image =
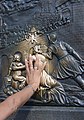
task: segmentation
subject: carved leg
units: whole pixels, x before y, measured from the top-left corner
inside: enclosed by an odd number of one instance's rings
[[[20,83],[19,88],[20,90],[24,88],[26,84],[26,81],[24,81]]]

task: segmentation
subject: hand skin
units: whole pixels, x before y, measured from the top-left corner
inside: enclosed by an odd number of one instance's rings
[[[18,92],[13,95],[9,97],[4,101],[1,103],[0,104],[0,120],[4,120],[6,119],[20,107],[24,105],[30,98],[34,93],[34,91],[36,91],[40,84],[40,82],[41,74],[46,64],[47,63],[42,63],[40,59],[39,59],[37,55],[36,58],[30,55],[28,60],[25,60],[26,71],[26,75],[27,83],[29,86],[28,88],[28,86],[24,88],[24,89],[19,92]],[[35,63],[34,68],[33,65],[33,60]]]

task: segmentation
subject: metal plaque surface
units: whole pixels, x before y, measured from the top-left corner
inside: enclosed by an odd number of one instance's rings
[[[29,54],[36,55],[38,54],[42,62],[48,61],[46,67],[43,71],[40,85],[39,90],[37,90],[28,103],[24,104],[27,106],[35,105],[64,106],[84,106],[84,74],[83,76],[84,70],[84,0],[1,0],[0,3],[0,101],[2,101],[9,96],[23,89],[27,85],[26,80],[25,59]]]

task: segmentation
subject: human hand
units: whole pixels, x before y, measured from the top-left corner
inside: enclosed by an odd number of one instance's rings
[[[26,75],[27,83],[28,85],[32,85],[35,91],[36,91],[36,90],[39,86],[40,84],[41,74],[46,64],[46,62],[44,63],[39,59],[38,55],[34,56],[32,56],[30,55],[28,60],[25,60],[26,71]],[[33,64],[34,62],[34,66]]]

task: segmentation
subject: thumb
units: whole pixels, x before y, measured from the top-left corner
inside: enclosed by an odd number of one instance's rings
[[[43,71],[46,65],[46,62],[44,62],[42,66],[41,71]]]

